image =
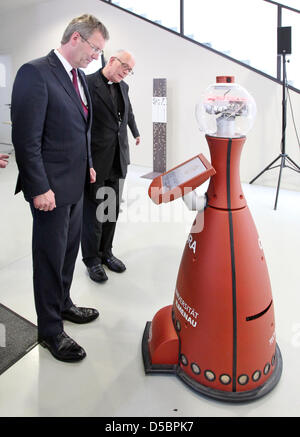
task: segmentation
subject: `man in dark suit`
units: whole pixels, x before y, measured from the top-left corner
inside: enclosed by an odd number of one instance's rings
[[[137,128],[128,93],[128,86],[123,80],[128,74],[132,74],[135,63],[133,56],[128,51],[121,50],[111,57],[104,68],[91,75],[87,76],[87,80],[93,107],[93,115],[91,145],[92,157],[97,176],[96,184],[86,188],[84,197],[83,222],[81,245],[83,261],[87,267],[90,278],[97,282],[102,282],[108,279],[102,264],[106,265],[109,269],[119,273],[127,269],[122,261],[116,258],[112,252],[112,245],[119,212],[119,206],[122,189],[129,162],[129,149],[127,131],[128,125],[138,145],[140,141],[140,136]]]
[[[49,350],[55,358],[68,362],[82,360],[86,355],[85,350],[66,334],[63,329],[63,319],[76,323],[87,323],[98,317],[99,313],[95,309],[74,306],[70,296],[70,289],[80,242],[83,192],[86,180],[93,183],[97,180],[90,153],[91,102],[84,74],[78,67],[86,67],[93,59],[97,59],[109,37],[108,32],[104,25],[92,15],[85,14],[72,20],[67,27],[62,38],[61,45],[57,50],[53,50],[46,56],[24,64],[18,71],[13,87],[11,107],[12,137],[19,173],[16,192],[23,191],[25,199],[30,203],[33,219],[33,239],[32,243],[34,292],[38,326],[38,336],[41,344]]]

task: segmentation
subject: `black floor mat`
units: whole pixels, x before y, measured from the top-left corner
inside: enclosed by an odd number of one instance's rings
[[[33,324],[0,303],[0,375],[20,359],[34,347],[38,344],[37,337],[37,327]]]

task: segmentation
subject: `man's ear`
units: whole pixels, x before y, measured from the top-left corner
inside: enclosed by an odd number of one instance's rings
[[[81,37],[81,36],[78,31],[77,31],[73,32],[73,33],[70,38],[70,42],[73,44],[78,42],[78,41]]]
[[[114,63],[115,57],[113,56],[111,56],[108,63],[110,65],[112,65],[113,61]]]

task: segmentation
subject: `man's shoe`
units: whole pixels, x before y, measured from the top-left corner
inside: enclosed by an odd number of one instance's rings
[[[70,321],[75,323],[82,324],[88,323],[94,320],[99,316],[99,312],[96,309],[80,307],[75,307],[77,306],[73,305],[67,310],[61,312],[62,319]]]
[[[53,356],[57,359],[61,361],[68,362],[76,362],[81,360],[86,357],[86,353],[82,347],[80,346],[63,331],[61,333],[55,336],[47,337],[41,340],[40,341],[41,346],[48,349]]]
[[[101,283],[102,282],[104,282],[109,279],[108,278],[102,265],[101,264],[97,264],[97,265],[91,267],[87,267],[88,273],[90,277],[93,281]]]
[[[107,255],[103,255],[102,260],[102,264],[106,265],[109,269],[115,272],[120,273],[125,271],[127,269],[126,268],[122,261],[118,259],[111,253]]]

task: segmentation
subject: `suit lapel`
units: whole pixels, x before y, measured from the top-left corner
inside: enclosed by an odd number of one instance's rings
[[[72,100],[76,105],[80,111],[86,121],[86,118],[82,106],[75,89],[65,69],[58,58],[55,54],[53,50],[52,50],[47,57],[50,65],[51,70],[63,87],[68,94],[72,99]],[[90,102],[89,103],[89,107],[91,107]]]
[[[97,72],[97,74],[95,84],[95,91],[105,104],[117,120],[117,116],[115,108],[112,99],[111,95],[106,85],[105,84],[103,79],[101,73]]]
[[[127,94],[126,87],[123,81],[121,81],[119,85],[120,85],[121,94],[123,99],[124,105],[124,114],[127,114],[128,110],[127,108],[128,104],[128,99]],[[125,118],[124,116],[123,120],[123,122]]]

